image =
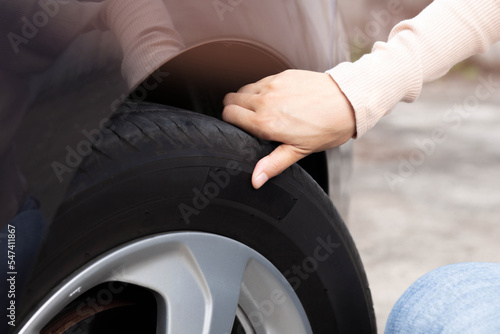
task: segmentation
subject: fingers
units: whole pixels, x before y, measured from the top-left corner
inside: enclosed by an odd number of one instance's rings
[[[255,98],[259,95],[252,94],[242,93],[228,93],[224,98],[223,102],[224,106],[233,105],[237,105],[244,108],[254,111],[256,111],[258,107],[258,99]]]
[[[271,81],[277,76],[275,75],[270,75],[272,76],[265,77],[262,79],[254,83],[248,84],[240,88],[237,92],[238,93],[253,94],[259,94],[264,90],[266,90],[266,84]]]
[[[235,104],[231,104],[226,106],[223,111],[222,116],[223,120],[240,128],[252,134],[257,136],[261,135],[261,131],[257,125],[257,114],[254,112],[245,108]]]
[[[252,94],[259,94],[261,88],[258,82],[257,83],[249,84],[242,87],[237,91],[237,93]]]
[[[295,147],[287,144],[282,144],[267,156],[263,158],[259,161],[254,169],[252,177],[252,184],[255,189],[259,189],[261,187],[270,179],[278,175],[296,162],[308,155],[308,153],[302,152]]]

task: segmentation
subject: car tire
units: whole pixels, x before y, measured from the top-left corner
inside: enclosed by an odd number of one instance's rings
[[[100,259],[126,246],[163,236],[174,239],[176,235],[188,238],[190,233],[204,240],[214,240],[213,247],[219,243],[232,242],[260,255],[272,265],[292,289],[289,296],[296,295],[313,333],[374,333],[376,329],[371,297],[362,263],[348,230],[328,197],[312,178],[296,164],[258,190],[253,189],[250,181],[253,168],[258,159],[270,152],[274,147],[271,143],[259,140],[226,123],[211,117],[166,106],[142,102],[124,104],[100,133],[93,134],[92,152],[81,164],[46,238],[23,301],[22,317],[25,328],[29,328],[44,307],[75,275]],[[57,311],[65,310],[72,299],[86,291],[76,290],[75,296],[66,296]],[[221,285],[225,277],[221,272]]]

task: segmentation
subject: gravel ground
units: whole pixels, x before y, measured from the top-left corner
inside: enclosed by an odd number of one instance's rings
[[[426,85],[419,100],[412,104],[401,104],[365,136],[355,141],[354,150],[354,168],[349,226],[363,259],[373,294],[379,330],[382,334],[391,308],[401,294],[419,277],[436,268],[451,263],[476,261],[487,262],[500,262],[500,116],[500,76],[493,77],[497,85],[483,84],[490,79],[484,74],[473,79],[450,78]]]

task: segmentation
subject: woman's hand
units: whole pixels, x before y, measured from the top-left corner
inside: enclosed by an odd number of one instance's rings
[[[240,88],[238,92],[227,94],[224,101],[223,119],[262,139],[283,143],[270,154],[259,161],[254,169],[252,180],[253,187],[258,189],[271,178],[279,174],[294,163],[312,153],[321,151],[341,145],[354,136],[355,132],[355,120],[353,108],[334,80],[328,74],[315,72],[296,70],[288,70],[277,75],[267,77],[255,83]]]

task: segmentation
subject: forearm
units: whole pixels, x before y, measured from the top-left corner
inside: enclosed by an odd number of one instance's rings
[[[374,46],[372,53],[363,57],[355,63],[343,63],[328,72],[340,87],[351,103],[355,111],[356,119],[357,136],[363,135],[383,116],[391,111],[399,101],[412,102],[419,96],[423,83],[433,80],[447,73],[454,64],[475,54],[485,51],[494,42],[500,40],[500,2],[496,0],[470,1],[436,0],[414,19],[402,22],[393,29],[387,43],[378,42]]]

